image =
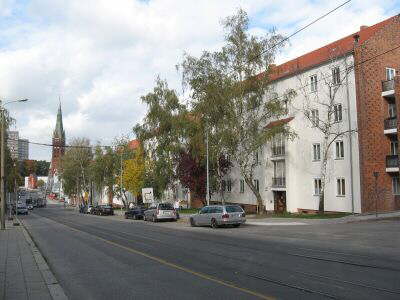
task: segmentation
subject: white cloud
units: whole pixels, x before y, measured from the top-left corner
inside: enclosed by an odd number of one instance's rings
[[[126,0],[68,0],[32,0],[23,5],[11,0],[0,0],[0,66],[0,97],[10,99],[28,96],[31,102],[10,107],[12,114],[16,116],[21,135],[35,141],[49,143],[55,122],[59,96],[61,96],[67,137],[85,136],[94,141],[100,140],[108,143],[115,136],[128,132],[134,124],[142,119],[145,109],[139,97],[150,91],[157,75],[167,79],[172,87],[180,91],[179,76],[174,67],[180,60],[184,51],[198,56],[204,49],[215,49],[222,44],[223,34],[220,23],[221,19],[231,14],[240,6],[249,12],[253,33],[260,34],[273,26],[287,34],[299,28],[314,18],[326,12],[337,4],[326,0],[318,2],[309,0],[286,1],[284,5],[272,0],[267,1],[221,0],[217,1],[161,0],[140,1]],[[385,18],[395,4],[394,0],[370,0],[366,1],[354,0],[350,4],[309,28],[291,41],[292,45],[280,56],[280,60],[292,58],[355,31],[362,24],[373,24]],[[32,146],[32,158],[50,159],[50,149]]]

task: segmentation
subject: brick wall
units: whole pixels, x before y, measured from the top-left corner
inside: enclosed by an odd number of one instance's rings
[[[365,42],[355,47],[355,62],[356,66],[355,73],[356,78],[357,108],[358,131],[359,137],[360,159],[361,201],[361,208],[362,212],[371,212],[375,211],[375,191],[374,187],[375,183],[373,172],[379,172],[378,183],[379,196],[378,205],[378,211],[388,211],[396,209],[400,209],[392,191],[392,179],[390,174],[386,173],[386,155],[390,155],[390,141],[389,137],[384,135],[384,119],[388,117],[388,101],[381,96],[382,89],[381,82],[386,79],[385,67],[390,67],[400,70],[400,49],[395,50],[370,61],[357,65],[361,62],[366,60],[395,47],[400,45],[400,19],[398,15],[391,22]],[[399,96],[400,89],[399,82],[397,79],[396,88],[396,96],[398,119],[400,121],[400,114]]]

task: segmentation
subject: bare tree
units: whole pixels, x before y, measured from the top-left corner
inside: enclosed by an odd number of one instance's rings
[[[331,149],[335,142],[346,136],[353,134],[357,129],[351,127],[350,123],[343,122],[344,117],[349,120],[349,105],[348,84],[349,76],[354,68],[345,55],[339,55],[340,51],[337,50],[332,52],[332,57],[325,67],[320,67],[319,71],[307,78],[303,75],[299,75],[300,89],[304,97],[301,107],[297,108],[304,116],[308,121],[308,125],[314,128],[322,134],[322,142],[320,148],[316,150],[319,154],[321,162],[320,171],[321,184],[315,188],[319,190],[319,212],[322,213],[325,209],[325,192],[326,186],[330,179],[330,175],[332,172],[329,162],[331,158]],[[336,155],[338,158],[343,157],[344,151],[343,144],[339,144],[336,148]],[[347,101],[344,106],[342,101]]]

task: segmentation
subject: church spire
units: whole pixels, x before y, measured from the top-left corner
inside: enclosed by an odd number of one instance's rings
[[[65,139],[65,132],[63,128],[62,116],[61,103],[60,101],[57,116],[56,126],[53,135],[54,138]]]

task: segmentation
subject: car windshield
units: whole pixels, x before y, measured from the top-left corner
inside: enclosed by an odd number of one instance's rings
[[[159,204],[159,209],[162,210],[172,210],[174,209],[172,205],[168,203],[161,203],[163,204]]]
[[[106,208],[108,209],[112,207],[110,206],[106,205],[101,207]]]
[[[226,206],[226,212],[230,213],[235,212],[243,212],[243,210],[240,206],[234,205],[229,205],[231,206]]]

